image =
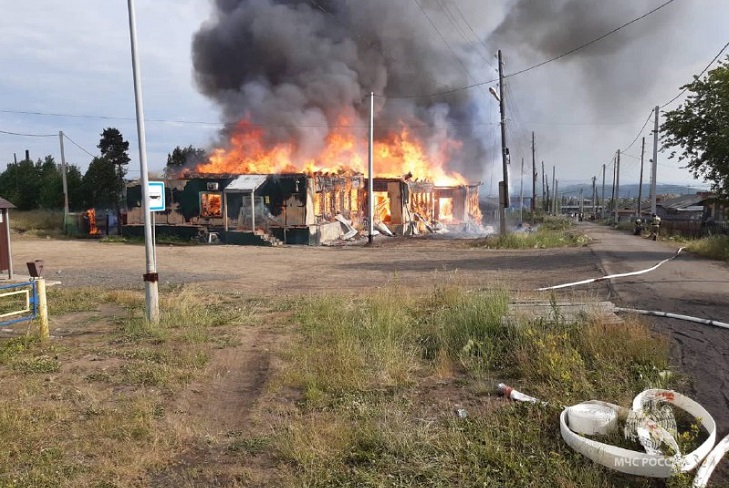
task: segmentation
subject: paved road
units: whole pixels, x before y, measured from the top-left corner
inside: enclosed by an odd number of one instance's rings
[[[610,281],[613,301],[620,306],[668,312],[721,321],[729,323],[729,265],[682,253],[678,258],[649,273]],[[693,382],[693,397],[713,415],[719,426],[719,433],[723,436],[729,434],[729,330],[673,319],[653,318],[656,330],[667,333],[672,337],[674,359]],[[676,253],[679,246],[673,243],[653,241],[592,224],[584,224],[586,232],[597,239],[591,246],[607,274],[629,272],[648,268]]]

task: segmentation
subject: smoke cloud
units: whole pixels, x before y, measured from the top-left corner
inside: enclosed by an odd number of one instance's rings
[[[366,138],[370,92],[376,92],[376,138],[381,140],[404,124],[429,148],[437,148],[445,139],[458,139],[463,145],[451,155],[448,167],[474,181],[488,181],[489,174],[501,174],[496,105],[484,88],[458,91],[450,95],[433,98],[403,98],[399,96],[437,93],[495,77],[493,55],[499,48],[505,52],[508,73],[571,50],[658,6],[658,0],[611,2],[603,0],[517,0],[507,3],[501,1],[445,0],[212,0],[213,13],[194,36],[192,47],[195,78],[200,91],[220,105],[225,123],[236,123],[242,119],[265,126],[269,144],[295,141],[296,157],[306,161],[323,149],[327,135],[343,123],[355,126],[357,135]],[[647,18],[583,50],[528,75],[508,79],[511,92],[533,117],[545,114],[602,120],[608,115],[623,120],[653,105],[641,99],[652,89],[668,54],[661,40],[680,16],[681,2],[676,2]],[[551,144],[561,144],[559,136],[551,137],[552,128],[542,128]]]
[[[324,145],[327,134],[343,123],[356,126],[362,137],[366,137],[369,114],[368,93],[373,92],[384,97],[433,93],[472,82],[414,2],[385,0],[213,0],[213,17],[202,26],[193,38],[193,62],[198,88],[221,107],[225,122],[234,123],[244,118],[264,126],[270,143],[296,141],[296,155],[303,159],[318,153]],[[380,139],[406,125],[426,146],[436,148],[444,138],[458,138],[462,144],[448,167],[476,180],[481,178],[485,155],[483,139],[470,125],[476,117],[477,108],[470,92],[460,92],[442,99],[376,99],[376,138]],[[430,5],[431,16],[439,13]]]

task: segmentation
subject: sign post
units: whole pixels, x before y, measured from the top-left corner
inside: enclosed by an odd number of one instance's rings
[[[156,181],[149,181],[148,184],[149,206],[152,223],[153,260],[156,268],[157,266],[156,243],[156,225],[154,212],[161,212],[165,211],[166,204],[165,199],[165,191],[164,182]]]

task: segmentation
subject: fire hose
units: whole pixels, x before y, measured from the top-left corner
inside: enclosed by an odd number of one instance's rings
[[[652,271],[664,264],[676,258],[685,249],[681,246],[675,254],[675,255],[658,263],[652,267],[647,269],[638,271],[611,275],[570,283],[547,287],[540,288],[536,291],[544,291],[564,288],[597,282],[612,279],[638,275],[647,273]]]
[[[654,311],[635,309],[623,308],[617,307],[613,310],[616,312],[633,313],[652,316],[656,316],[687,321],[729,329],[729,323],[727,323],[709,319],[705,319],[684,315],[658,311]]]
[[[636,396],[630,409],[606,402],[592,400],[564,408],[560,415],[560,435],[570,447],[595,462],[611,469],[633,475],[658,478],[667,478],[679,472],[689,472],[699,467],[691,488],[705,488],[713,471],[729,449],[729,435],[715,446],[717,434],[715,420],[699,403],[677,392],[658,389],[648,389]],[[661,414],[665,411],[657,408],[658,403],[670,404],[682,409],[694,417],[708,433],[707,439],[691,453],[681,454],[675,439],[675,420],[670,412],[667,416]],[[639,439],[646,452],[641,452],[603,443],[583,436],[588,435],[605,435],[617,430],[617,418],[624,420],[626,437]],[[512,400],[546,405],[546,403],[499,383],[498,388],[499,393]],[[659,450],[665,443],[675,453],[668,457]]]

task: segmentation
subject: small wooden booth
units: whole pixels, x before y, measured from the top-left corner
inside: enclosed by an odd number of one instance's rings
[[[13,204],[6,200],[0,197],[0,273],[8,272],[8,279],[12,280],[13,278],[12,257],[10,235],[9,209],[16,207]]]

